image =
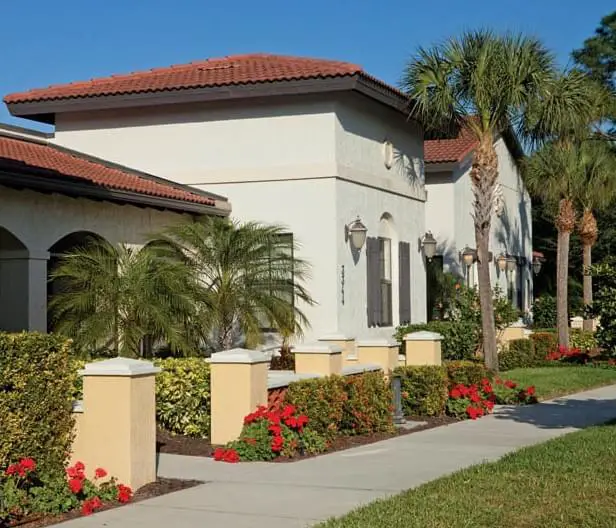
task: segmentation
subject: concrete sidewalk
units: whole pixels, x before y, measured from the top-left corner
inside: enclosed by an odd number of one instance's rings
[[[66,523],[67,528],[89,528],[103,526],[111,528],[153,527],[258,528],[296,528],[308,526],[375,500],[392,495],[468,466],[485,461],[492,461],[515,449],[545,441],[587,426],[616,418],[616,385],[528,407],[502,407],[493,415],[474,421],[466,421],[295,463],[272,464],[254,463],[231,465],[200,458],[165,455],[160,457],[159,472],[160,476],[203,480],[204,485]]]

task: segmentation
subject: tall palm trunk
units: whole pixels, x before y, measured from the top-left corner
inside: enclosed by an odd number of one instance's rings
[[[589,271],[592,264],[592,246],[596,243],[598,236],[597,222],[591,209],[586,208],[578,227],[583,247],[583,301],[585,307],[590,307],[593,301],[592,282],[592,277]],[[584,318],[583,329],[589,331],[593,331],[593,319]]]
[[[482,325],[483,350],[486,367],[494,371],[498,371],[498,358],[496,342],[496,335],[489,264],[489,242],[491,221],[496,183],[498,174],[498,159],[494,148],[492,134],[485,135],[475,153],[470,176],[473,187],[474,199],[474,217],[477,252],[478,280]]]
[[[574,229],[575,225],[575,211],[572,201],[568,199],[561,199],[559,205],[559,211],[555,221],[558,233],[557,246],[557,322],[558,344],[564,346],[568,346],[568,329],[569,325],[568,314],[568,274],[569,256],[570,236]]]

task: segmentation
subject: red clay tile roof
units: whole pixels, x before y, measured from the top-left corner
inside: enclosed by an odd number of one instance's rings
[[[3,99],[7,103],[17,103],[63,99],[177,90],[193,88],[200,88],[268,82],[340,77],[362,75],[398,93],[396,89],[366,74],[360,66],[345,62],[329,60],[262,54],[247,54],[205,60],[182,65],[177,65],[80,82],[51,86],[20,93],[9,94]]]
[[[17,138],[0,136],[0,163],[8,163],[13,166],[52,171],[62,177],[73,177],[86,183],[93,184],[108,189],[126,191],[134,193],[210,206],[216,206],[216,201],[210,197],[184,189],[139,175],[128,170],[123,170],[80,156],[76,153],[50,145]]]
[[[437,163],[458,162],[463,160],[478,144],[477,140],[470,131],[466,129],[462,129],[456,139],[449,139],[427,140],[424,143],[424,158],[426,163]]]

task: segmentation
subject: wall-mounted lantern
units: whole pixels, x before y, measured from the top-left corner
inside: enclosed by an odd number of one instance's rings
[[[543,264],[542,259],[538,257],[534,257],[533,260],[532,264],[533,274],[538,275],[541,270]]]
[[[367,235],[367,230],[366,226],[362,223],[359,216],[355,221],[345,226],[345,241],[350,241],[351,245],[355,250],[360,251],[365,243]]]
[[[423,248],[424,255],[429,262],[431,262],[436,252],[437,241],[429,230],[424,236],[421,242],[422,250]]]
[[[505,271],[507,267],[507,258],[505,254],[500,254],[496,261],[498,268],[500,272],[505,272]]]
[[[507,257],[506,258],[506,263],[507,271],[511,273],[516,270],[517,265],[517,261],[515,257],[509,256]]]
[[[477,257],[477,253],[475,249],[470,248],[467,246],[461,251],[461,259],[465,266],[469,267],[476,261]]]

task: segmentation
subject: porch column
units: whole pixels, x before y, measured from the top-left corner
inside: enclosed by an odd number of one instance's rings
[[[10,250],[8,251],[0,251],[0,330],[16,332],[25,330],[32,331],[47,332],[47,262],[49,258],[49,253],[45,251]]]

